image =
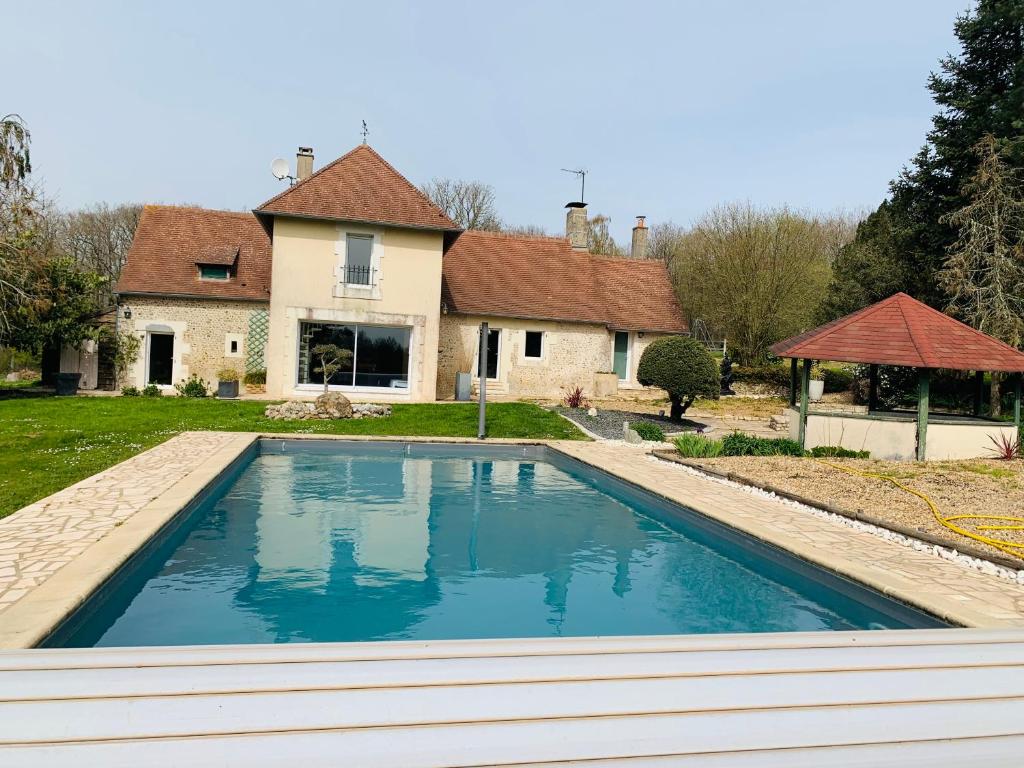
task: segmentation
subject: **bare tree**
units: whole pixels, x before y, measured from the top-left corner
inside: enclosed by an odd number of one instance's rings
[[[0,119],[0,345],[8,335],[16,309],[30,299],[29,284],[34,255],[40,245],[40,202],[36,193],[26,181],[31,169],[29,146],[31,135],[21,118],[13,113]]]
[[[544,237],[548,236],[546,231],[543,227],[536,225],[514,225],[510,226],[503,226],[501,231],[513,236],[532,237]]]
[[[83,268],[106,278],[96,299],[99,307],[114,306],[113,290],[126,260],[142,210],[141,205],[123,205],[111,207],[106,204],[100,204],[93,207],[57,216],[54,222],[55,237],[60,251],[71,257]]]
[[[688,232],[685,228],[670,221],[654,225],[650,229],[648,248],[648,258],[664,262],[667,268],[672,272],[683,240]]]
[[[456,224],[465,229],[471,229],[497,231],[501,229],[501,223],[496,210],[494,190],[491,186],[477,181],[467,181],[444,178],[436,178],[420,188],[421,192],[446,213]]]
[[[714,209],[702,219],[680,240],[674,253],[673,278],[682,306],[689,317],[702,319],[725,332],[740,361],[749,364],[764,360],[772,343],[810,327],[815,311],[825,292],[830,274],[828,239],[820,221],[795,214],[787,209],[759,210],[748,204],[733,204]]]

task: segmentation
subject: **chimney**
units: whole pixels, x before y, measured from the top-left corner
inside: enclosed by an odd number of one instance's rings
[[[632,231],[631,258],[636,259],[647,259],[648,231],[645,222],[645,216],[638,215],[636,224]]]
[[[589,230],[586,203],[580,202],[570,202],[565,206],[567,210],[566,223],[566,236],[572,248],[579,250],[587,250],[589,246]]]
[[[312,175],[313,169],[313,149],[310,147],[300,147],[298,149],[296,163],[296,177],[298,181],[302,181]]]

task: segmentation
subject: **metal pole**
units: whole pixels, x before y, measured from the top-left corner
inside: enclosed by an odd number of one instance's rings
[[[478,368],[479,386],[479,407],[478,430],[478,439],[484,439],[486,432],[486,389],[489,327],[487,322],[481,322],[480,327],[479,362]]]
[[[1021,410],[1022,388],[1022,374],[1016,374],[1014,382],[1014,422],[1019,432],[1021,426]]]
[[[917,420],[917,460],[924,461],[926,456],[926,442],[930,389],[930,369],[921,369],[919,373],[919,396]]]

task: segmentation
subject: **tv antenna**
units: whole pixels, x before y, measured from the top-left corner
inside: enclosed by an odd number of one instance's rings
[[[583,169],[577,170],[561,168],[562,171],[574,174],[580,177],[581,183],[581,188],[580,203],[585,202],[585,178],[587,171]]]
[[[272,161],[271,168],[272,174],[279,180],[288,179],[290,185],[294,183],[295,177],[290,175],[288,162],[284,159],[278,158]]]
[[[367,137],[369,132],[366,121],[362,119],[362,129],[361,133],[363,137],[363,142],[362,140],[363,145],[367,145]]]

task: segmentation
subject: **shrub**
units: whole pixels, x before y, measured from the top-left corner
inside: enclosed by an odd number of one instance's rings
[[[180,396],[195,398],[206,398],[209,394],[209,387],[206,381],[198,376],[193,374],[188,380],[175,384],[175,388]]]
[[[851,389],[855,379],[853,369],[845,368],[822,368],[822,374],[824,385],[824,392],[831,393],[843,392]]]
[[[735,381],[756,385],[763,385],[775,388],[788,388],[790,384],[790,370],[784,365],[764,365],[762,366],[738,366],[733,369]]]
[[[243,378],[244,384],[257,386],[266,384],[266,369],[256,369],[258,370],[247,371]]]
[[[798,442],[783,438],[763,438],[738,432],[734,432],[722,440],[722,455],[729,456],[775,456],[779,455],[800,456],[805,454]]]
[[[146,397],[159,397],[163,395],[159,387],[155,384],[150,384],[142,389],[141,394]]]
[[[565,407],[574,409],[587,408],[589,404],[584,395],[583,387],[575,386],[566,391],[563,401]]]
[[[1001,433],[998,438],[992,435],[988,436],[995,446],[992,450],[996,453],[996,458],[1003,460],[1012,460],[1021,456],[1020,444],[1018,440]]]
[[[869,451],[858,451],[852,450],[839,446],[816,446],[809,451],[811,456],[817,458],[851,458],[866,459],[870,457]]]
[[[684,413],[697,397],[717,399],[720,393],[720,377],[718,365],[705,346],[693,338],[680,336],[670,336],[655,340],[644,350],[637,371],[638,382],[646,386],[654,386],[665,390],[671,403],[670,418],[675,421],[680,421]]]
[[[698,433],[687,433],[680,436],[674,441],[679,454],[685,457],[694,458],[712,458],[722,455],[723,446],[721,440],[712,439]]]
[[[217,373],[218,382],[236,382],[240,380],[240,374],[235,368],[222,368]]]
[[[121,388],[121,395],[127,397],[137,397],[140,395],[140,391],[134,386],[126,386]]]
[[[629,425],[643,440],[650,441],[663,442],[665,437],[663,430],[657,425],[650,422],[636,422]]]

